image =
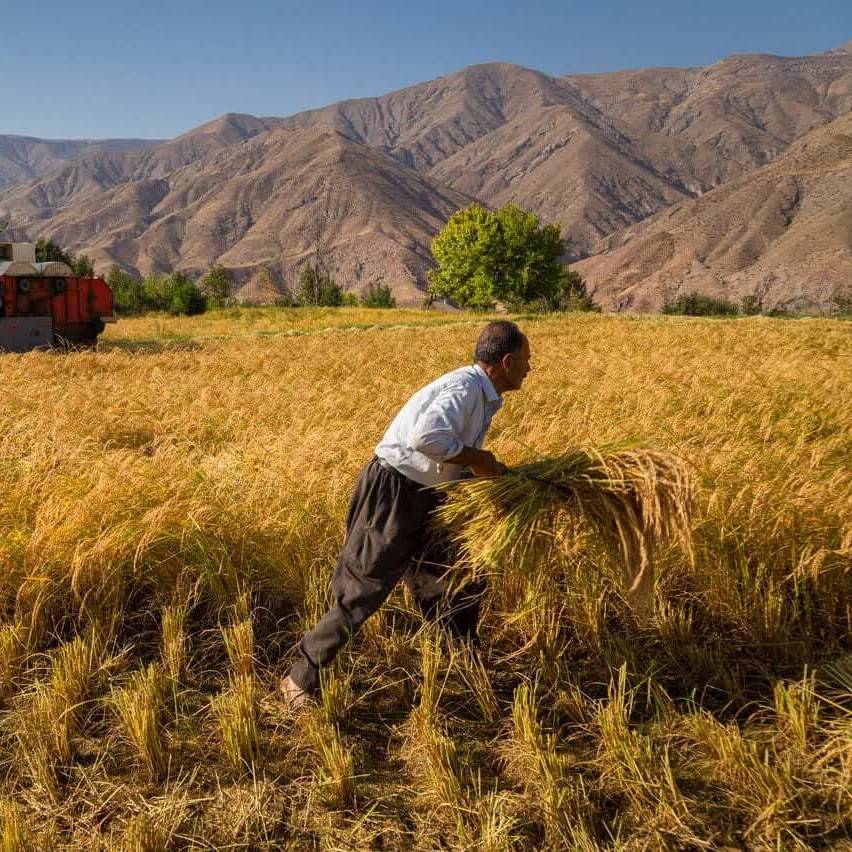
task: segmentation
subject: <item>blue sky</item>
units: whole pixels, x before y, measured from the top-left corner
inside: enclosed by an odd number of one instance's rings
[[[658,0],[507,2],[503,0],[420,3],[328,0],[318,3],[263,0],[193,0],[103,3],[90,0],[4,0],[1,132],[58,138],[171,137],[228,111],[281,116],[351,97],[377,95],[487,61],[508,61],[553,74],[580,73],[660,65],[680,66],[709,64],[731,53],[758,52],[799,55],[824,51],[852,39],[852,0],[711,0]]]

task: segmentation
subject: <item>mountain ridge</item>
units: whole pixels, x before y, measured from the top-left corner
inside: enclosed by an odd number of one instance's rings
[[[289,157],[302,146],[280,132],[331,129],[357,148],[346,146],[347,156],[382,177],[381,217],[369,227],[362,221],[363,251],[353,246],[355,230],[333,223],[343,242],[333,247],[337,273],[355,290],[380,282],[394,284],[409,302],[421,298],[430,239],[441,223],[434,218],[435,202],[502,204],[513,201],[562,226],[569,261],[613,250],[608,240],[667,210],[697,199],[772,162],[798,140],[852,110],[852,53],[843,48],[807,57],[778,57],[767,54],[735,55],[705,67],[649,69],[557,77],[507,63],[485,63],[376,97],[349,100],[283,118],[227,113],[170,140],[136,150],[98,150],[88,156],[62,162],[48,174],[0,190],[0,209],[33,236],[60,236],[69,246],[140,272],[163,271],[167,262],[186,264],[193,270],[218,262],[234,263],[240,279],[252,280],[247,258],[261,256],[281,282],[298,273],[288,258],[306,258],[298,231],[268,238],[264,251],[236,251],[199,236],[205,230],[192,224],[197,199],[219,197],[219,205],[239,204],[240,152],[255,157],[268,141],[281,170],[308,168],[303,155],[295,168]],[[413,221],[421,223],[408,233],[407,259],[382,270],[382,254],[372,251],[380,232],[396,233],[396,223]],[[352,197],[339,199],[340,210],[350,209],[362,192],[371,199],[368,180],[360,179]],[[278,206],[282,218],[288,202],[280,196],[263,198],[263,209]],[[433,210],[418,219],[408,207],[421,202]],[[268,175],[258,185],[260,192],[283,186]],[[358,267],[345,263],[343,247],[362,258]],[[395,203],[387,182],[392,174],[400,189]],[[228,213],[234,222],[242,216],[239,206]],[[325,147],[315,163],[328,163]],[[174,200],[183,198],[184,210],[179,212]],[[150,243],[163,238],[161,251]]]

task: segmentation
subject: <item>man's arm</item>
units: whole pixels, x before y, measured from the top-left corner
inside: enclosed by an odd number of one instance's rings
[[[446,460],[449,463],[457,464],[469,467],[476,476],[489,477],[498,476],[506,472],[506,466],[500,463],[490,451],[465,446],[457,455]]]
[[[419,418],[410,435],[411,447],[437,462],[450,463],[469,467],[476,476],[498,476],[506,471],[505,466],[498,462],[491,452],[464,445],[458,436],[463,422],[470,415],[475,396],[462,386],[453,386],[445,389]]]

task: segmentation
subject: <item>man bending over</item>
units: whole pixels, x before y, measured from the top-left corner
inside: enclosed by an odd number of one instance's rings
[[[499,321],[488,324],[477,340],[474,364],[447,373],[414,394],[399,412],[375,450],[375,457],[360,471],[348,509],[346,536],[332,576],[333,605],[299,644],[297,659],[280,685],[286,704],[295,709],[319,688],[320,672],[386,599],[400,579],[404,580],[425,617],[436,619],[455,636],[475,638],[483,583],[469,583],[459,592],[450,596],[445,545],[430,530],[431,516],[444,495],[430,486],[468,476],[498,476],[507,470],[489,451],[482,449],[485,436],[505,392],[519,389],[530,369],[530,346],[525,336],[513,322]]]

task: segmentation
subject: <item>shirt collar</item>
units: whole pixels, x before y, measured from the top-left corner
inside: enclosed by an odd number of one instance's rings
[[[481,386],[487,401],[501,405],[503,401],[501,397],[496,390],[489,376],[482,368],[479,364],[474,364],[474,369],[477,373],[479,377]]]

